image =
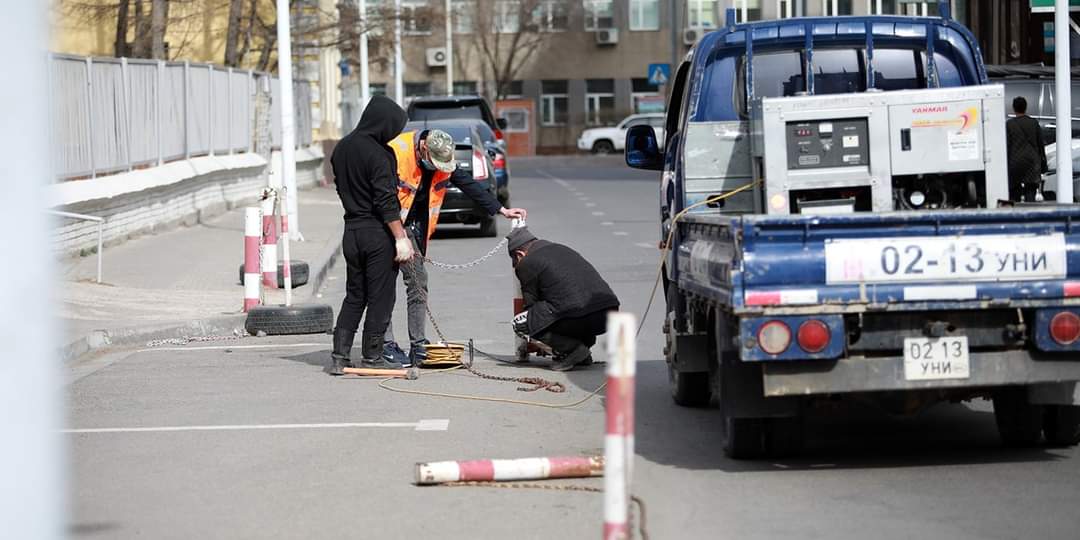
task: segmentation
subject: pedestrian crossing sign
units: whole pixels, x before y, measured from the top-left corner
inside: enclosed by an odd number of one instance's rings
[[[648,80],[649,84],[658,86],[666,84],[670,78],[670,64],[662,63],[655,64],[649,64],[648,69]]]

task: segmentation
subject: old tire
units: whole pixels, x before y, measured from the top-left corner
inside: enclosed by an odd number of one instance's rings
[[[323,333],[329,332],[333,327],[333,311],[330,306],[321,304],[302,304],[290,306],[257,306],[249,310],[245,325],[247,332],[252,335],[289,335]]]
[[[664,325],[666,340],[664,351],[668,371],[670,392],[673,399],[679,406],[700,408],[710,406],[712,399],[711,385],[708,372],[694,372],[690,373],[678,371],[675,365],[677,353],[674,336],[674,330],[670,321],[672,314],[668,313],[668,320]]]
[[[607,140],[598,140],[593,144],[592,151],[595,154],[599,154],[603,155],[610,154],[614,153],[615,149],[614,145],[611,141]]]
[[[1043,429],[1047,443],[1052,446],[1073,446],[1080,443],[1080,406],[1070,405],[1052,405],[1044,406],[1045,410],[1043,421]]]
[[[487,218],[482,221],[481,220],[479,233],[481,237],[496,237],[498,234],[498,230],[497,223],[494,218]]]
[[[994,391],[993,400],[995,417],[1000,437],[1004,445],[1012,447],[1030,447],[1039,444],[1042,436],[1044,411],[1042,406],[1031,404],[1028,398],[1026,386],[1010,386]]]
[[[290,264],[292,280],[292,286],[297,287],[305,285],[308,281],[310,272],[308,263],[301,260],[292,260]],[[279,261],[277,274],[278,278],[278,288],[284,288],[284,263]],[[239,283],[243,285],[244,277],[244,266],[242,263],[239,268]]]

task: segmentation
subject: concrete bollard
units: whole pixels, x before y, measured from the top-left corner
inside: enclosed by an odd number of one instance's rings
[[[634,406],[636,347],[636,317],[629,313],[610,313],[607,322],[607,343],[608,359],[607,363],[605,461],[606,469],[604,481],[604,515],[603,538],[607,540],[620,540],[630,538],[629,521],[630,488],[634,455]]]
[[[247,313],[252,307],[260,305],[260,282],[261,278],[260,271],[260,243],[261,235],[260,226],[262,221],[261,210],[257,207],[245,207],[244,222],[245,235],[244,240],[244,296],[243,311]]]
[[[262,269],[262,283],[265,287],[274,289],[278,288],[277,266],[277,227],[275,209],[277,202],[276,192],[269,189],[264,192],[264,197],[261,202],[262,212]]]
[[[424,463],[416,463],[416,485],[431,485],[455,482],[513,481],[536,480],[562,478],[577,478],[601,476],[604,474],[604,459],[598,456],[591,457],[551,457],[458,461],[448,461]]]

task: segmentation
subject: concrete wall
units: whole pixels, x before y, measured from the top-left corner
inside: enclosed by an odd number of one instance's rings
[[[256,201],[268,182],[279,182],[280,153],[275,151],[270,160],[253,153],[226,156],[210,156],[166,164],[162,166],[89,180],[65,182],[50,186],[49,193],[54,209],[106,218],[103,235],[106,246],[115,245],[144,234],[164,231],[181,225],[192,226],[204,219]],[[97,222],[58,217],[53,237],[53,249],[61,256],[87,255],[97,248]],[[323,179],[323,156],[321,144],[297,150],[297,184],[300,189],[313,187]]]

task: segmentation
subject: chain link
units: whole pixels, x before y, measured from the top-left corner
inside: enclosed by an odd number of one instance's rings
[[[425,256],[423,260],[435,267],[452,270],[465,270],[476,266],[488,260],[500,251],[508,243],[508,239],[504,237],[500,242],[487,253],[479,258],[469,262],[460,264],[445,263],[433,260]]]

